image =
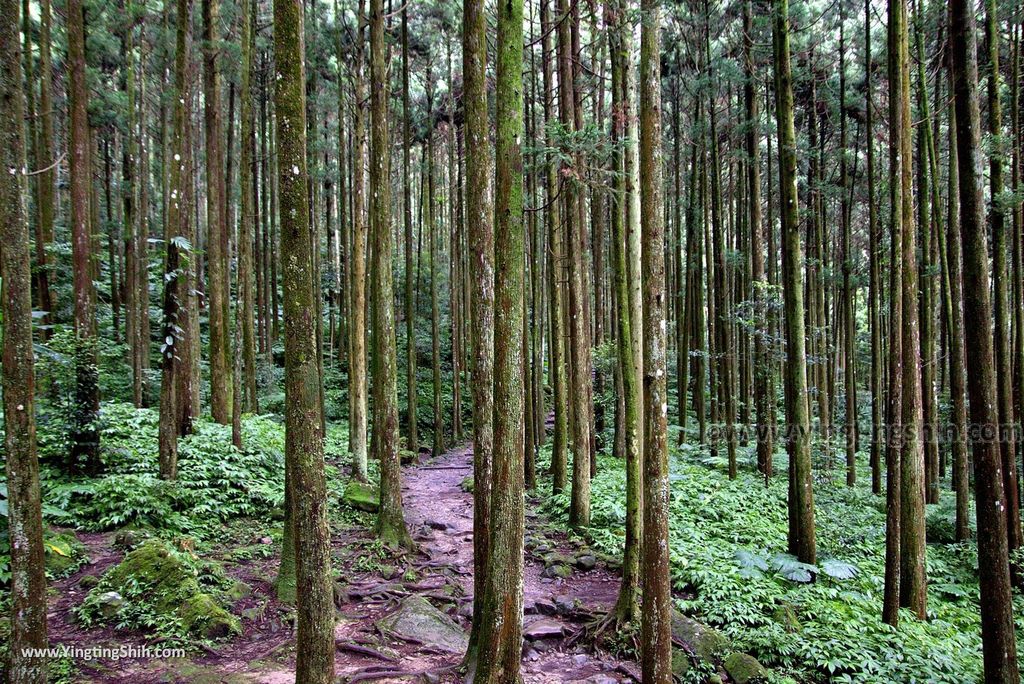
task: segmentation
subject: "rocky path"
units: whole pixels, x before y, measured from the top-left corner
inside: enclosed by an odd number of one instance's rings
[[[339,682],[459,682],[457,669],[464,653],[472,608],[472,495],[462,485],[472,473],[472,450],[461,446],[439,457],[404,469],[404,501],[407,521],[418,551],[395,558],[379,547],[367,530],[346,530],[333,538],[337,582],[336,671]],[[619,577],[584,549],[572,548],[563,535],[549,529],[529,502],[527,508],[527,552],[524,583],[524,630],[523,671],[524,683],[587,682],[604,684],[639,681],[638,665],[592,650],[576,637],[586,622],[611,607],[617,595]],[[282,684],[294,681],[295,637],[291,610],[276,600],[271,582],[278,566],[278,556],[230,562],[230,548],[224,549],[225,570],[252,589],[231,608],[241,618],[242,635],[175,659],[100,658],[75,662],[71,681],[128,683],[177,682]],[[106,627],[85,628],[75,622],[71,609],[80,602],[97,577],[124,557],[111,535],[80,535],[92,561],[75,574],[56,583],[51,593],[50,628],[52,645],[116,647],[154,645],[143,634]]]

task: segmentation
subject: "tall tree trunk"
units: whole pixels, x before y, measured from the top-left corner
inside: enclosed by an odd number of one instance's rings
[[[644,461],[643,492],[644,508],[642,590],[643,594],[642,645],[642,679],[649,684],[667,684],[672,681],[672,642],[670,624],[671,602],[669,575],[668,514],[669,491],[667,433],[667,350],[665,272],[663,210],[660,72],[660,8],[655,0],[642,0],[639,88],[640,98],[640,178],[643,281],[643,353]]]
[[[975,12],[974,5],[963,0],[950,0],[951,54],[956,120],[956,140],[960,205],[960,234],[963,244],[963,289],[974,294],[964,298],[965,339],[971,421],[991,434],[999,420],[996,398],[996,370],[989,321],[993,320],[989,292],[988,258],[981,170],[982,166]],[[986,504],[978,507],[978,544],[980,599],[985,677],[987,684],[1019,681],[1015,638],[1005,505],[1000,448],[996,440],[974,440],[973,445],[977,500]]]
[[[883,438],[884,362],[882,354],[882,319],[881,310],[882,288],[881,263],[882,255],[882,232],[877,213],[874,179],[874,163],[875,147],[873,119],[874,115],[872,80],[873,67],[871,45],[871,21],[872,9],[869,0],[865,0],[864,47],[865,61],[865,111],[867,150],[866,157],[869,251],[869,312],[871,347],[872,436],[870,448],[870,463],[872,475],[872,493],[881,495],[882,477]]]
[[[998,386],[997,395],[1002,459],[1009,549],[1011,554],[1021,546],[1022,538],[1015,444],[1012,428],[1014,420],[1012,376],[1009,329],[1010,307],[1008,298],[1006,253],[1007,247],[1007,233],[1003,179],[1003,163],[1005,155],[1001,109],[999,59],[999,20],[994,0],[986,0],[985,45],[987,56],[988,130],[993,142],[993,150],[989,157],[989,195],[993,199],[990,217],[992,240],[992,273],[994,329],[994,351]],[[1018,571],[1014,568],[1015,580]]]
[[[916,253],[916,230],[914,212],[909,63],[907,12],[904,0],[889,0],[889,26],[891,153],[895,158],[891,164],[898,173],[892,174],[893,184],[899,186],[893,205],[893,214],[900,213],[899,228],[902,232],[901,251],[896,257],[902,261],[902,371],[900,456],[900,605],[911,609],[921,620],[925,618],[927,597],[926,592],[924,508],[924,455],[921,440],[922,416],[920,347]]]
[[[522,646],[524,505],[523,490],[523,429],[524,411],[523,364],[521,338],[524,312],[524,282],[523,163],[521,143],[523,132],[522,55],[523,45],[523,0],[503,0],[498,6],[496,65],[495,241],[494,400],[494,443],[490,512],[492,521],[478,649],[479,655],[474,681],[485,684],[503,684],[521,681],[520,666]]]
[[[779,154],[780,200],[782,227],[783,285],[787,362],[785,366],[788,448],[790,461],[789,482],[789,551],[806,563],[815,563],[816,551],[810,446],[803,301],[802,255],[800,246],[796,176],[796,145],[793,114],[793,94],[790,62],[788,0],[773,0],[773,38]]]
[[[370,6],[371,98],[371,151],[370,182],[372,243],[373,311],[374,356],[373,389],[374,457],[380,461],[380,510],[377,523],[377,534],[386,545],[409,548],[413,545],[403,517],[398,435],[395,323],[393,304],[393,294],[390,165],[390,144],[388,138],[388,52],[384,40],[384,15],[383,0],[371,0]],[[356,334],[364,334],[361,327]]]
[[[240,156],[239,173],[240,195],[240,218],[238,232],[238,301],[236,311],[241,326],[242,390],[243,409],[253,413],[259,409],[256,388],[256,343],[254,327],[254,265],[253,261],[255,230],[257,220],[255,122],[252,98],[256,25],[256,13],[253,0],[242,0],[242,47],[240,122]]]
[[[306,142],[305,72],[302,9],[299,0],[274,0],[275,104],[277,136],[277,174],[279,187],[285,316],[285,389],[286,471],[292,493],[292,518],[296,559],[297,621],[296,681],[314,684],[334,681],[334,613],[324,457],[324,436],[321,429],[321,377],[318,359],[316,322],[310,313],[316,310],[317,289],[314,285],[314,244],[310,236]]]
[[[350,335],[349,384],[351,397],[350,448],[352,455],[352,475],[354,479],[365,482],[367,478],[367,384],[366,322],[367,250],[366,190],[365,181],[367,96],[364,59],[365,0],[359,0],[357,13],[358,31],[354,46],[353,65],[354,110],[352,171],[353,177],[352,209],[353,213],[351,276],[350,285],[352,296]]]
[[[463,103],[465,111],[466,159],[466,226],[470,255],[470,312],[472,348],[471,367],[471,391],[473,399],[474,595],[472,627],[467,661],[472,663],[480,632],[490,536],[491,463],[493,446],[494,263],[494,240],[489,199],[488,115],[486,81],[486,18],[483,0],[464,0],[463,7]]]
[[[219,32],[219,0],[202,0],[203,36],[203,88],[206,149],[208,260],[208,275],[210,398],[211,412],[216,423],[227,424],[232,416],[231,401],[232,371],[230,334],[229,330],[230,314],[229,249],[226,190],[222,141],[223,132],[220,93],[219,55],[221,50]]]
[[[416,308],[413,269],[414,250],[413,243],[411,179],[410,157],[411,135],[411,121],[409,87],[409,65],[408,16],[407,7],[402,8],[402,83],[403,119],[402,123],[403,147],[403,173],[402,177],[405,262],[404,278],[405,300],[407,388],[406,402],[407,438],[407,449],[414,453],[418,452],[417,397],[417,363],[415,329]]]
[[[67,7],[67,27],[69,86],[69,156],[74,309],[74,326],[77,343],[74,362],[76,382],[74,415],[72,421],[71,470],[95,474],[99,469],[99,435],[96,423],[99,409],[99,393],[96,351],[95,291],[92,263],[92,232],[90,207],[91,149],[87,107],[88,95],[86,76],[84,10],[81,0],[69,0]]]
[[[59,209],[57,190],[57,162],[55,158],[53,86],[51,47],[52,12],[50,0],[40,0],[39,67],[39,120],[37,124],[36,166],[39,172],[37,183],[37,215],[35,240],[37,305],[40,310],[48,313],[54,308],[49,287],[50,271],[50,258],[47,249],[52,242],[55,219]],[[52,320],[48,314],[41,319],[42,324],[49,324]],[[50,332],[44,332],[44,336],[48,336]]]
[[[3,367],[2,380],[7,502],[7,525],[12,535],[10,566],[11,600],[11,628],[7,675],[12,684],[44,684],[47,680],[47,658],[32,655],[32,649],[45,649],[47,645],[47,593],[38,464],[36,447],[34,354],[33,349],[29,229],[26,198],[28,187],[24,174],[13,171],[26,169],[24,120],[25,112],[18,24],[19,10],[17,0],[4,0],[0,6],[0,115],[0,147],[4,169],[11,169],[0,182],[0,264],[3,324],[2,357]],[[79,4],[77,18],[81,21],[81,8]],[[76,3],[69,2],[69,13]],[[81,38],[81,24],[76,37]]]

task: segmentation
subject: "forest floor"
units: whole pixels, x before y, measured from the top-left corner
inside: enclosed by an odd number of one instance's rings
[[[396,557],[380,547],[366,528],[335,529],[333,540],[337,611],[335,666],[339,681],[405,681],[454,682],[463,653],[472,610],[473,572],[472,495],[463,484],[472,473],[472,450],[461,446],[435,458],[405,468],[403,485],[406,520],[418,550]],[[604,683],[639,681],[639,666],[596,650],[581,637],[587,624],[610,608],[616,599],[620,577],[586,549],[577,548],[539,513],[535,501],[527,501],[527,551],[524,584],[524,681],[528,684],[546,682],[585,682]],[[159,682],[205,682],[282,684],[294,681],[295,645],[292,610],[278,602],[273,585],[280,559],[270,537],[260,536],[241,542],[256,553],[240,553],[237,543],[225,544],[213,558],[222,561],[227,574],[252,588],[231,607],[241,619],[241,635],[190,649],[185,657],[151,659],[106,657],[71,660],[71,681],[138,683]],[[49,618],[51,646],[82,649],[168,647],[137,632],[104,627],[82,627],[72,613],[88,591],[83,575],[99,576],[124,556],[114,543],[115,533],[77,534],[86,547],[90,563],[52,587]],[[253,524],[254,535],[263,535],[261,526]]]

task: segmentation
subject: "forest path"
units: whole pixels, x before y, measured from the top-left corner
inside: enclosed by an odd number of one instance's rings
[[[405,518],[418,550],[395,558],[375,544],[371,530],[353,529],[337,533],[332,540],[335,571],[337,575],[336,673],[338,682],[457,682],[472,610],[473,574],[473,497],[461,484],[472,475],[472,449],[461,445],[435,458],[402,468]],[[524,579],[524,684],[559,682],[610,684],[640,681],[638,664],[613,658],[578,639],[582,627],[615,604],[620,577],[583,549],[573,548],[564,533],[554,530],[536,510],[536,499],[528,494],[526,525],[527,546]],[[294,681],[295,636],[290,609],[277,602],[272,582],[280,560],[277,552],[267,557],[224,563],[228,574],[249,584],[253,591],[232,608],[242,616],[242,634],[181,658],[78,661],[74,681],[130,683],[172,682],[289,684]],[[112,545],[114,534],[79,534],[93,562],[52,586],[50,620],[51,645],[90,646],[153,645],[142,633],[106,627],[83,628],[73,617],[70,610],[85,597],[80,583],[84,575],[99,575],[121,559],[122,553]],[[434,608],[425,640],[419,639],[418,613],[400,627],[392,621],[426,600]]]

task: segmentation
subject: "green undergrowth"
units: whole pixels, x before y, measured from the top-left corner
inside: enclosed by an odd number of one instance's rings
[[[710,458],[706,448],[689,445],[673,447],[670,459],[670,551],[672,584],[682,597],[675,601],[678,609],[718,628],[732,640],[736,648],[751,653],[775,671],[803,681],[856,682],[946,682],[954,684],[981,680],[982,660],[975,542],[948,544],[953,510],[948,484],[944,482],[943,503],[928,507],[928,620],[922,623],[904,610],[898,630],[881,622],[884,568],[885,528],[884,499],[871,494],[866,453],[858,456],[865,466],[855,488],[847,488],[842,470],[815,469],[815,493],[818,557],[816,565],[803,565],[787,553],[786,454],[776,453],[775,476],[768,487],[754,469],[753,444],[739,449],[740,476],[731,482],[719,458]],[[622,460],[601,454],[592,488],[592,528],[586,532],[590,545],[605,555],[621,556],[624,541],[625,505],[625,472]],[[567,522],[569,491],[543,498],[548,513],[561,524]],[[538,472],[547,472],[551,445],[542,448]]]

